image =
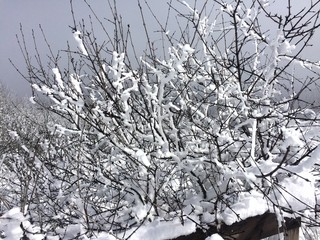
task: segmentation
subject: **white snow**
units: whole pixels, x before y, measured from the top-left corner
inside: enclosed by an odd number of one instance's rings
[[[278,187],[276,192],[275,190],[272,197],[277,203],[294,211],[301,211],[305,210],[307,206],[311,207],[316,205],[315,192],[316,192],[315,185],[315,180],[313,175],[307,172],[303,172],[298,176],[291,176],[290,178],[286,178],[278,184],[282,187]]]
[[[283,143],[282,147],[285,148],[289,146],[292,147],[292,146],[296,146],[300,147],[304,145],[304,142],[302,141],[303,137],[301,133],[302,132],[298,130],[300,129],[292,128],[288,128],[284,127],[281,129],[285,138],[285,140]]]
[[[13,139],[18,139],[19,137],[19,136],[16,131],[9,131],[9,136]]]
[[[292,53],[292,51],[297,47],[294,45],[290,44],[288,40],[284,40],[284,42],[283,43],[279,45],[278,49],[278,53],[281,54],[287,54]]]
[[[144,225],[137,229],[137,231],[128,239],[131,240],[152,239],[153,240],[164,240],[174,238],[185,235],[188,235],[196,231],[196,226],[195,221],[190,220],[185,218],[184,225],[181,224],[180,219],[175,219],[171,221],[160,221],[156,220],[151,223],[147,224]],[[126,234],[127,238],[132,232],[132,230]],[[192,220],[197,220],[196,218]]]
[[[108,233],[103,233],[103,232],[99,234],[96,238],[92,238],[92,240],[117,240],[119,239],[115,237]]]
[[[140,149],[136,152],[136,156],[140,162],[144,164],[144,165],[148,167],[149,165],[150,167],[150,162],[145,153]]]
[[[62,79],[60,72],[58,68],[53,68],[52,71],[55,76],[55,80],[57,81],[58,86],[62,89],[64,89],[64,87]]]
[[[35,97],[33,96],[29,98],[29,100],[32,104],[36,104]]]
[[[39,234],[41,228],[37,227],[33,227],[25,216],[21,213],[19,208],[15,207],[10,210],[1,216],[0,217],[0,238],[3,238],[7,240],[17,240],[22,238],[23,236],[23,229],[21,228],[21,224],[26,231],[27,235],[30,240],[41,240],[45,237],[41,234]]]
[[[215,234],[211,235],[212,236],[206,238],[205,240],[223,240],[223,238],[218,234]]]
[[[59,189],[58,200],[62,203],[64,198],[70,197],[72,204],[68,204],[68,213],[73,212],[72,208],[94,226],[113,214],[115,225],[110,227],[104,221],[100,224],[111,232],[95,234],[96,239],[114,240],[120,238],[135,240],[145,239],[165,240],[193,233],[198,225],[209,226],[218,220],[228,225],[269,211],[277,213],[278,218],[284,207],[308,216],[313,214],[316,198],[318,178],[315,173],[320,157],[320,147],[311,152],[306,151],[319,145],[318,136],[315,125],[317,114],[311,109],[302,110],[297,114],[304,117],[294,122],[286,119],[291,105],[282,98],[274,72],[286,55],[295,51],[295,47],[283,35],[283,29],[278,29],[277,34],[261,45],[261,36],[254,32],[250,24],[258,14],[254,8],[241,10],[242,15],[236,13],[240,10],[233,3],[226,4],[221,14],[234,15],[239,28],[251,43],[242,49],[254,47],[255,57],[248,61],[248,69],[253,69],[252,84],[248,80],[248,91],[242,89],[232,66],[225,67],[233,53],[232,49],[219,50],[219,45],[209,47],[205,39],[212,36],[215,23],[210,23],[211,17],[202,16],[198,11],[183,1],[198,24],[196,33],[201,35],[200,41],[206,45],[203,49],[194,41],[189,44],[184,41],[169,48],[168,58],[156,60],[157,64],[141,59],[143,68],[136,71],[127,66],[125,53],[113,52],[112,63],[103,60],[97,66],[96,81],[90,81],[91,76],[82,69],[67,76],[55,65],[51,70],[56,83],[48,85],[40,81],[31,87],[52,99],[52,108],[59,111],[70,123],[52,122],[52,141],[41,141],[39,145],[55,161],[60,184],[55,183],[55,175],[46,178],[48,171],[40,172],[46,166],[33,148],[23,142],[23,133],[9,130],[9,136],[21,144],[20,148],[28,154],[46,184],[54,183],[54,188],[44,186],[44,190]],[[21,226],[35,233],[39,231],[17,207],[0,216],[0,231],[8,240],[21,238],[23,233]],[[70,219],[62,219],[61,227],[54,230],[59,236],[48,236],[47,239],[73,239],[77,238],[88,239],[83,218],[70,214]],[[81,31],[75,31],[73,35],[80,55],[87,56],[91,45],[84,45]],[[44,204],[40,206],[49,209],[45,217],[58,219],[60,215],[51,211],[44,195]],[[114,231],[118,223],[130,226],[125,232]],[[205,240],[219,240],[224,239],[218,234],[214,234]],[[64,170],[73,178],[63,183]],[[235,25],[227,26],[221,31],[232,30]],[[300,67],[308,67],[308,61],[302,62]],[[59,143],[61,136],[66,137],[65,143]],[[42,234],[35,234],[30,239],[40,238]],[[5,166],[4,157],[0,161],[0,166]],[[292,165],[297,159],[301,160],[298,165]],[[92,210],[98,215],[91,219]],[[68,186],[74,179],[77,184]],[[85,194],[88,186],[90,197]],[[111,112],[120,118],[112,117]],[[50,151],[62,153],[56,155]],[[265,5],[269,2],[261,0]]]
[[[22,229],[20,227],[21,221],[22,223],[25,219],[19,208],[13,208],[0,217],[0,232],[2,232],[6,239],[12,240],[21,238],[23,233]]]
[[[80,84],[81,82],[80,81],[79,76],[75,75],[77,74],[70,74],[70,81],[73,87],[76,91],[78,93],[81,95],[82,95],[81,84]]]
[[[223,222],[229,225],[233,224],[235,222],[243,220],[247,218],[255,216],[264,214],[268,210],[267,203],[262,194],[257,192],[252,191],[251,193],[240,193],[239,196],[238,202],[232,205],[228,208],[222,213]]]
[[[78,30],[74,32],[73,35],[73,36],[76,41],[78,45],[79,50],[80,50],[83,55],[88,56],[87,50],[86,49],[81,38],[81,32]]]

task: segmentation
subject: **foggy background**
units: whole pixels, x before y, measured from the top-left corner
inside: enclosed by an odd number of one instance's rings
[[[23,96],[29,96],[31,93],[29,84],[24,80],[11,64],[8,59],[10,58],[14,63],[22,72],[26,73],[26,69],[24,61],[17,42],[16,35],[20,35],[20,25],[21,23],[29,51],[33,51],[32,29],[33,29],[39,46],[39,51],[44,61],[48,50],[43,42],[42,34],[39,28],[39,23],[44,30],[46,37],[50,44],[54,53],[60,50],[67,49],[67,41],[74,50],[76,50],[76,44],[69,26],[73,27],[73,21],[71,13],[70,0],[0,0],[0,81],[16,94]],[[118,11],[122,16],[125,23],[130,23],[131,30],[135,32],[135,38],[139,39],[139,35],[144,39],[144,35],[137,1],[133,0],[117,0]],[[88,21],[88,16],[93,14],[86,4],[81,0],[74,0],[73,4],[75,16],[78,24],[82,18]],[[94,10],[97,15],[102,19],[111,17],[107,0],[96,0],[88,2]],[[167,11],[167,6],[166,1],[158,1],[154,0],[149,3],[156,11],[159,16],[165,16]],[[104,33],[96,33],[99,41],[104,41]],[[140,41],[136,41],[137,44],[145,45]],[[147,12],[145,16],[150,16]],[[153,24],[151,20],[149,24]]]
[[[16,34],[20,35],[20,24],[22,24],[23,30],[29,50],[32,52],[33,48],[32,29],[33,29],[38,43],[39,51],[46,65],[46,55],[49,51],[44,43],[39,26],[40,23],[44,30],[46,37],[50,44],[54,53],[60,50],[67,49],[67,43],[68,41],[72,49],[76,50],[76,44],[73,38],[72,31],[69,26],[73,26],[73,22],[69,0],[0,0],[0,82],[5,84],[11,91],[21,96],[30,96],[31,93],[29,84],[17,72],[10,63],[9,57],[22,72],[26,73],[26,67],[16,39]],[[138,5],[136,0],[116,0],[118,12],[123,18],[124,25],[129,23],[137,49],[143,49],[146,45],[146,41]],[[88,0],[88,2],[101,20],[111,17],[107,0]],[[74,12],[78,24],[82,18],[87,21],[92,13],[86,4],[81,0],[73,0]],[[168,6],[166,1],[149,0],[148,3],[160,20],[165,21]],[[318,32],[313,39],[314,46],[306,50],[304,56],[312,60],[320,59],[319,52],[320,49],[318,41],[320,35]],[[148,24],[148,31],[155,32],[160,29],[143,3],[145,16]],[[272,7],[278,11],[286,11],[287,1],[279,0],[275,0]],[[305,2],[300,0],[293,0],[295,10],[302,8]],[[99,42],[103,41],[105,37],[103,31],[99,36],[99,31],[95,31]],[[173,0],[173,3],[183,11],[188,12],[182,5],[177,3],[177,0]],[[316,87],[309,97],[318,96],[319,92]],[[178,26],[170,26],[169,28],[175,28]],[[191,1],[187,1],[191,6]],[[203,1],[199,1],[200,6]]]

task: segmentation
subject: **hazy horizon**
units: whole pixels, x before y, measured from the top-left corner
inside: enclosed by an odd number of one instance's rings
[[[22,25],[28,47],[32,53],[33,47],[32,30],[34,30],[40,53],[45,63],[48,50],[43,41],[39,27],[41,25],[52,48],[53,52],[67,48],[67,42],[74,46],[75,44],[70,27],[73,23],[70,7],[70,1],[66,1],[20,0],[8,1],[0,0],[0,29],[1,33],[0,56],[0,72],[1,70],[0,82],[7,86],[14,93],[21,96],[30,96],[31,93],[29,84],[20,76],[10,63],[8,59],[10,58],[22,72],[26,73],[26,67],[16,39],[16,34],[20,35],[20,24]],[[146,44],[137,1],[116,0],[118,12],[123,16],[124,24],[130,24],[131,29],[135,35],[135,43],[144,46]],[[110,17],[108,2],[104,0],[89,1],[98,17],[107,22],[105,19]],[[83,1],[73,1],[75,16],[78,22],[83,18],[88,21],[88,16],[93,14]],[[155,1],[148,2],[160,19],[165,20],[165,16],[167,12],[167,5],[166,1],[161,2]],[[158,30],[159,28],[146,7],[144,9],[149,26],[152,32]],[[316,53],[320,50],[318,44],[306,50],[307,58],[312,59],[318,58]],[[104,33],[97,32],[98,41],[103,41]],[[299,8],[301,3],[300,1],[296,3],[295,7]],[[315,37],[313,42],[317,44],[317,37]],[[276,4],[273,6],[278,9],[280,7]],[[176,5],[178,1],[173,1]]]
[[[25,96],[29,96],[31,92],[29,84],[20,75],[9,62],[9,58],[13,61],[22,72],[26,73],[26,67],[16,39],[16,35],[20,35],[20,23],[22,26],[23,30],[29,50],[33,52],[33,47],[32,30],[34,30],[40,53],[44,61],[48,50],[43,41],[39,26],[40,24],[54,52],[67,48],[67,42],[75,45],[70,26],[73,26],[73,22],[70,7],[70,1],[64,1],[22,0],[6,1],[0,0],[0,30],[1,34],[0,55],[0,70],[2,74],[0,77],[0,82],[5,85],[13,92],[19,95]],[[123,17],[125,23],[129,23],[133,26],[140,24],[140,18],[138,6],[136,1],[117,0],[117,6],[118,10]],[[73,1],[75,16],[79,23],[83,17],[86,21],[92,13],[86,4],[82,1]],[[98,0],[89,2],[95,12],[102,20],[112,16],[108,15],[108,2],[104,0]],[[163,3],[154,2],[149,4],[156,7],[158,13],[162,11],[166,12],[166,8],[159,8],[160,5],[168,6]]]

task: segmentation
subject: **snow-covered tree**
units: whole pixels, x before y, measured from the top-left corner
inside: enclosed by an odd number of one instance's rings
[[[309,100],[308,91],[316,89],[319,78],[319,62],[306,59],[304,53],[311,45],[312,37],[319,27],[319,1],[306,1],[305,8],[295,9],[293,1],[288,0],[284,13],[274,8],[273,3],[267,0],[229,1],[216,0],[203,3],[169,2],[169,12],[177,14],[177,25],[158,23],[163,41],[158,45],[153,39],[144,16],[143,6],[155,16],[147,3],[139,4],[148,47],[142,56],[132,55],[135,51],[129,28],[122,23],[119,13],[112,6],[114,35],[110,37],[111,29],[106,32],[107,40],[101,44],[86,24],[77,24],[73,32],[78,48],[67,48],[66,55],[52,56],[48,65],[36,65],[25,51],[28,74],[24,76],[30,83],[34,92],[32,100],[62,117],[64,121],[49,124],[50,136],[43,137],[38,145],[42,149],[33,155],[38,178],[38,199],[27,206],[32,220],[48,233],[67,239],[81,235],[92,238],[103,231],[107,239],[149,239],[156,234],[156,239],[168,239],[191,233],[198,227],[204,230],[213,225],[228,224],[270,211],[276,213],[280,222],[283,217],[302,217],[303,223],[318,227],[318,162],[320,158],[317,102]],[[67,67],[58,61],[62,58],[69,61]],[[21,40],[21,50],[26,49]]]

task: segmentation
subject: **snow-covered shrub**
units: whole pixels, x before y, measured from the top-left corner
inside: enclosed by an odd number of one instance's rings
[[[32,100],[42,105],[42,95],[50,101],[49,109],[66,120],[49,125],[50,135],[42,138],[39,144],[41,151],[33,156],[37,177],[38,198],[28,205],[28,211],[33,221],[40,225],[43,230],[67,239],[66,229],[78,229],[71,232],[92,238],[96,232],[110,233],[118,238],[147,239],[146,236],[158,239],[172,238],[193,232],[198,227],[218,226],[222,222],[228,224],[269,211],[277,213],[280,223],[283,216],[300,217],[308,224],[317,225],[318,161],[320,157],[319,142],[319,123],[315,106],[304,97],[304,91],[316,86],[315,81],[318,76],[319,63],[304,59],[302,54],[318,25],[317,3],[310,2],[307,8],[297,13],[289,11],[282,16],[273,14],[266,1],[239,1],[233,2],[215,1],[214,16],[209,13],[209,3],[198,7],[199,11],[184,2],[183,7],[189,12],[177,12],[182,18],[179,38],[160,25],[167,39],[162,45],[169,46],[166,54],[161,55],[148,37],[149,49],[135,66],[130,59],[128,38],[115,32],[115,41],[107,45],[98,45],[93,35],[85,29],[76,30],[74,35],[79,47],[77,51],[68,50],[69,68],[64,70],[53,57],[47,73],[39,74],[31,60],[27,58],[28,74],[27,78],[35,92]],[[167,223],[188,226],[167,236],[164,230]],[[119,16],[115,14],[118,21],[113,21],[115,29],[124,29]],[[305,74],[303,78],[295,75],[296,68]],[[267,21],[266,26],[260,21]]]
[[[39,132],[46,128],[44,123],[42,122],[43,118],[42,114],[29,103],[25,103],[24,100],[12,95],[5,87],[1,86],[0,89],[0,101],[1,105],[0,110],[0,120],[1,124],[0,129],[0,191],[0,213],[10,209],[14,206],[19,206],[23,212],[24,205],[28,205],[28,201],[32,196],[31,192],[34,192],[34,185],[31,184],[33,177],[36,174],[31,168],[33,156],[29,153],[27,149],[32,149],[33,152],[37,150],[37,143],[39,140]]]

